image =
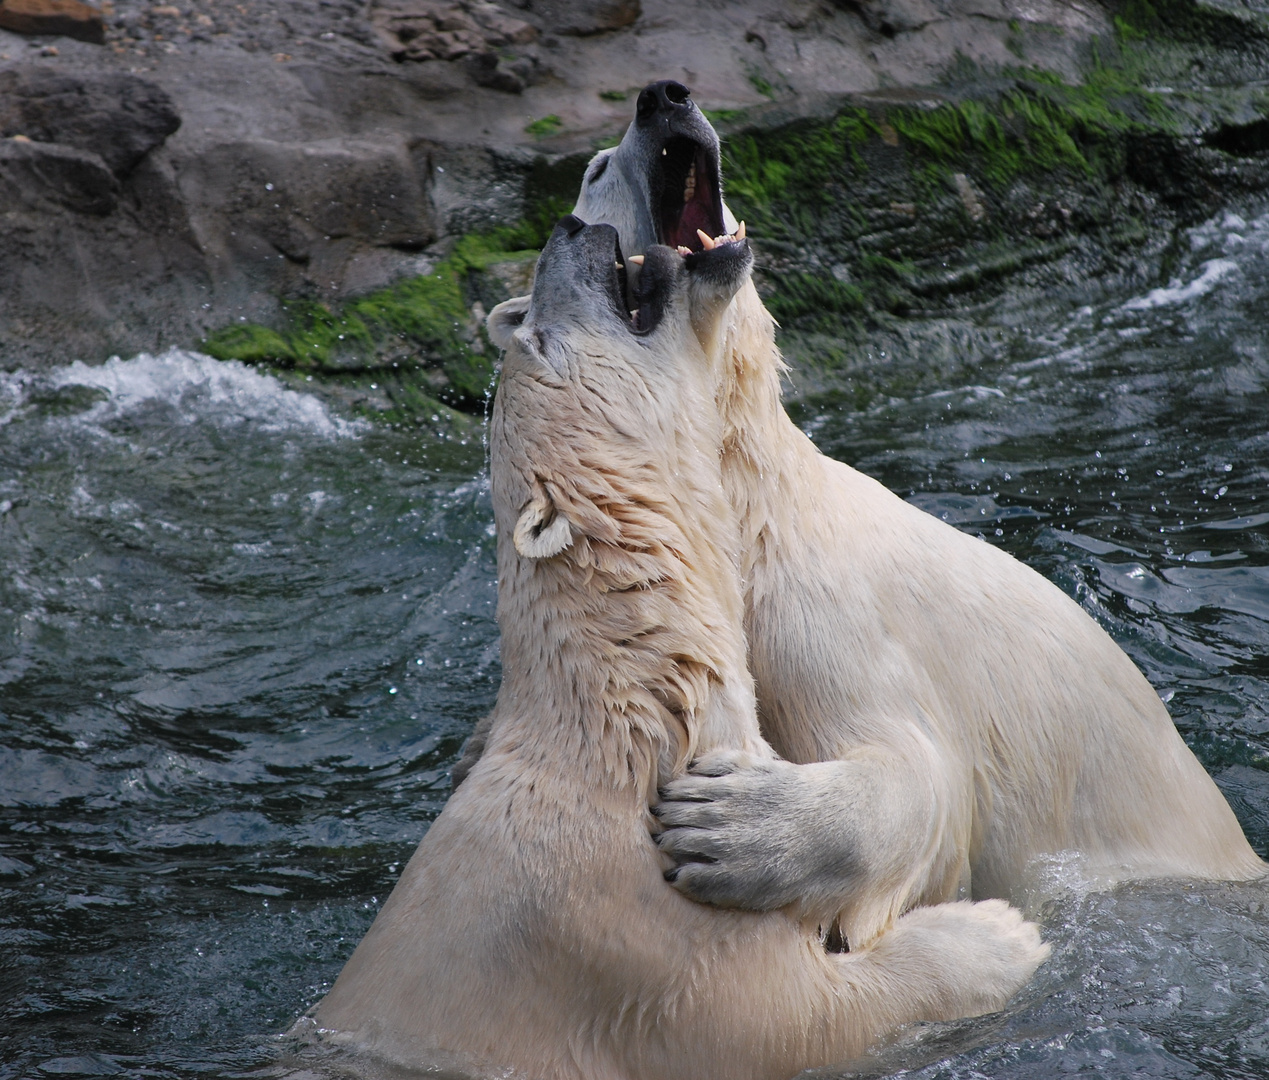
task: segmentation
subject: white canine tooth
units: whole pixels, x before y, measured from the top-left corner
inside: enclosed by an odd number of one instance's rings
[[[628,257],[627,261],[635,265],[640,266],[644,265],[645,255],[636,255]]]
[[[698,229],[696,234],[701,241],[704,250],[711,250],[716,246],[714,239],[707,234],[704,230]]]
[[[618,270],[623,270],[624,268],[623,264],[619,262],[614,262],[614,267]]]
[[[739,224],[734,237],[738,240],[742,240],[746,238],[746,227],[745,222],[741,221]]]
[[[662,156],[667,156],[667,149],[663,147],[662,154]]]

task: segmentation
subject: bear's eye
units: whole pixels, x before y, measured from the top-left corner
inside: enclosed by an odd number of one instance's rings
[[[605,157],[596,164],[587,178],[587,183],[592,184],[599,180],[604,174],[608,166],[609,158]]]

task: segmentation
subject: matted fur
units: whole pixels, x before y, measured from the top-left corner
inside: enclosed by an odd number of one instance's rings
[[[866,943],[911,905],[960,896],[1022,898],[1040,856],[1076,852],[1081,873],[1095,883],[1166,877],[1248,879],[1265,874],[1227,803],[1178,734],[1156,692],[1112,639],[1062,591],[1015,559],[905,503],[868,476],[822,455],[785,414],[780,399],[781,360],[771,319],[752,284],[744,285],[724,319],[725,356],[715,388],[724,441],[722,479],[740,522],[746,629],[763,733],[786,762],[752,762],[734,753],[717,754],[668,787],[661,849],[685,862],[675,884],[694,899],[761,910],[795,903],[824,920],[836,919],[851,943]],[[716,148],[716,137],[690,100],[657,98],[655,83],[639,99],[662,109],[633,123],[619,147],[601,152],[587,171],[576,213],[616,224],[627,256],[643,249],[657,208],[648,204],[663,130],[684,133]]]
[[[707,820],[742,857],[727,865],[688,865],[681,887],[706,899],[719,882],[723,901],[732,898],[726,875],[753,876],[772,864],[795,862],[758,907],[798,900],[827,920],[836,911],[849,941],[866,942],[907,907],[960,895],[1018,897],[1031,885],[1036,856],[1078,851],[1081,873],[1096,883],[1163,877],[1249,879],[1265,873],[1223,796],[1179,736],[1156,692],[1113,640],[1056,586],[1005,553],[911,506],[868,477],[821,454],[780,407],[774,324],[751,286],[741,289],[728,314],[727,363],[718,396],[725,432],[722,472],[729,499],[739,514],[747,633],[764,734],[783,757],[804,767],[712,763],[713,776],[672,784],[670,797],[692,799],[665,817],[681,826]]]
[[[583,291],[551,288],[568,270],[571,235],[558,229],[540,264],[533,305],[506,341],[508,348],[491,424],[491,465],[497,530],[503,678],[486,752],[429,831],[373,925],[313,1018],[324,1037],[406,1065],[556,1080],[770,1080],[847,1059],[902,1023],[977,1014],[1000,1008],[1047,954],[1035,928],[1002,902],[954,903],[911,911],[870,948],[846,955],[825,952],[815,925],[789,912],[730,912],[690,901],[664,882],[665,860],[649,835],[649,803],[691,754],[729,749],[763,761],[773,757],[759,731],[743,636],[737,524],[719,473],[721,430],[713,398],[718,350],[706,355],[689,320],[716,322],[727,298],[698,295],[680,278],[658,331],[639,339]],[[534,546],[560,516],[568,522],[569,542]]]

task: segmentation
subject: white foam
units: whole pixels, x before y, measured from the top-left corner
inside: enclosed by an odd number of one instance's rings
[[[1121,306],[1125,310],[1143,310],[1178,304],[1205,295],[1211,291],[1222,281],[1239,271],[1239,265],[1231,259],[1217,258],[1201,263],[1202,271],[1199,277],[1184,285],[1176,282],[1165,288],[1154,289],[1144,297],[1133,298]]]
[[[1251,220],[1232,212],[1226,211],[1188,230],[1187,234],[1192,251],[1197,252],[1219,246],[1226,255],[1234,251],[1261,251],[1269,253],[1269,212]]]
[[[22,370],[10,372],[0,372],[0,428],[6,425],[20,410],[26,399],[27,387],[31,380],[31,374]]]
[[[87,365],[79,361],[48,373],[49,382],[57,387],[77,385],[104,389],[110,396],[80,417],[92,423],[129,413],[148,403],[163,402],[175,408],[186,423],[207,420],[227,425],[251,420],[267,431],[305,429],[327,438],[353,437],[367,425],[362,421],[349,421],[332,415],[317,397],[287,388],[279,380],[236,361],[223,361],[195,352],[174,348],[157,355],[144,354],[125,360],[115,357],[100,365]]]
[[[1110,878],[1097,875],[1090,870],[1087,854],[1076,850],[1064,850],[1060,852],[1035,856],[1027,864],[1024,871],[1024,882],[1019,899],[1024,910],[1034,914],[1039,912],[1044,902],[1056,896],[1064,895],[1080,900],[1092,892],[1109,887],[1115,883]]]

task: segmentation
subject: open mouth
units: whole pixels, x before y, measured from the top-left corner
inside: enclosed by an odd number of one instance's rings
[[[672,280],[663,263],[655,257],[651,273],[646,269],[638,277],[635,287],[631,291],[627,263],[645,267],[645,256],[632,256],[628,261],[623,256],[614,231],[613,254],[610,271],[605,281],[605,291],[614,310],[632,333],[642,336],[651,333],[659,324],[665,311],[668,288]],[[627,306],[626,299],[630,295],[633,307]]]
[[[685,247],[695,252],[703,249],[698,230],[713,238],[724,233],[720,177],[717,151],[685,135],[674,135],[667,138],[653,164],[650,188],[659,242],[673,248]]]
[[[743,221],[734,235],[720,235],[713,237],[698,233],[698,250],[679,249],[688,272],[695,277],[720,284],[729,281],[733,283],[742,275],[748,272],[752,260]]]
[[[660,324],[672,292],[680,283],[684,269],[689,278],[715,285],[736,287],[751,266],[752,258],[742,224],[735,235],[710,236],[702,230],[694,237],[696,249],[681,245],[675,250],[666,245],[655,245],[643,255],[623,257],[616,228],[606,225],[588,226],[576,215],[567,215],[558,222],[544,259],[554,244],[563,243],[583,232],[581,253],[584,260],[579,267],[592,286],[599,286],[614,313],[632,333],[641,336],[649,334]],[[641,268],[632,285],[628,264]]]
[[[612,309],[632,333],[642,336],[651,333],[660,322],[665,310],[668,290],[674,275],[667,272],[666,257],[676,259],[680,257],[663,248],[654,248],[650,266],[645,263],[646,256],[631,256],[629,260],[623,258],[616,231],[610,229],[612,236],[611,257],[608,261],[608,270],[603,279],[603,288]],[[627,270],[627,262],[643,268],[632,291]],[[626,296],[631,296],[632,307],[627,304]]]
[[[633,294],[634,308],[626,312],[620,308],[620,300],[628,283],[626,262],[621,259],[619,246],[614,247],[616,256],[607,287],[610,298],[621,313],[633,334],[648,335],[658,326],[665,312],[669,293],[678,280],[678,265],[681,261],[689,276],[721,286],[726,284],[734,288],[750,267],[752,259],[749,247],[742,232],[736,236],[709,237],[703,233],[697,237],[697,251],[682,246],[675,252],[667,246],[656,246],[643,255],[629,257],[628,262],[641,267]]]
[[[640,273],[637,286],[631,291],[627,263],[644,266],[644,257],[632,256],[628,261],[623,257],[615,229],[612,233],[612,249],[608,272],[604,277],[604,291],[613,310],[632,333],[642,336],[650,333],[659,323],[665,308],[667,277],[664,273]],[[628,306],[626,297],[631,295],[633,307]]]
[[[635,328],[634,322],[638,313],[629,311],[626,302],[629,286],[629,280],[626,267],[626,261],[623,257],[616,231],[612,229],[613,243],[611,269],[605,279],[605,291],[613,309],[623,321]]]

